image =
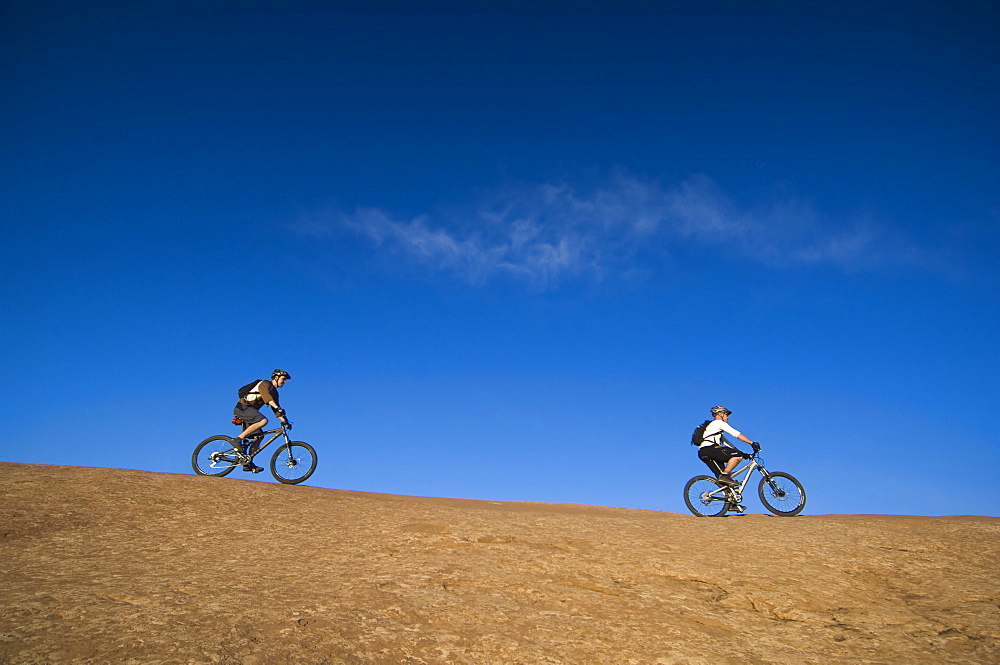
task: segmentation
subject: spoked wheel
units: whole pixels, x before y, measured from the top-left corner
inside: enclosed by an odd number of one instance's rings
[[[774,514],[780,516],[795,516],[803,510],[806,502],[806,494],[802,485],[798,480],[789,474],[781,472],[767,474],[761,481],[758,488],[760,498],[765,507]]]
[[[311,445],[303,442],[292,442],[278,446],[271,460],[271,472],[277,481],[287,484],[298,484],[309,478],[315,470],[317,465],[317,454]]]
[[[719,485],[715,478],[703,475],[692,478],[686,485],[684,491],[685,504],[694,515],[711,517],[724,515],[731,506],[725,488]]]
[[[237,452],[233,447],[231,438],[223,435],[216,435],[205,440],[197,445],[192,455],[192,467],[197,474],[202,475],[222,477],[232,472],[237,464]]]

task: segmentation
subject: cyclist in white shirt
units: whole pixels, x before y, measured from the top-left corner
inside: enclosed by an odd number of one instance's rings
[[[720,471],[719,480],[724,483],[731,485],[739,484],[729,475],[743,459],[744,454],[733,446],[723,435],[729,434],[739,440],[752,445],[753,441],[727,423],[732,411],[722,406],[715,406],[711,410],[714,419],[704,428],[703,441],[699,446],[698,457],[712,469],[717,466]]]

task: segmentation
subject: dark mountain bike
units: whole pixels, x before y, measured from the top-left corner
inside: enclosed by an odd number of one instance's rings
[[[728,512],[744,513],[746,509],[742,504],[744,491],[749,483],[753,471],[757,470],[762,476],[757,488],[759,497],[764,506],[772,513],[779,516],[796,516],[805,508],[806,496],[803,486],[795,477],[783,472],[769,472],[764,466],[760,454],[760,445],[753,443],[754,454],[743,454],[751,460],[744,466],[734,471],[731,475],[735,479],[742,475],[744,479],[735,486],[728,485],[711,476],[705,475],[695,477],[689,480],[684,489],[684,499],[689,510],[697,516],[715,517],[724,515]]]
[[[192,465],[195,472],[200,475],[223,477],[229,474],[238,466],[248,465],[272,443],[280,437],[284,437],[284,443],[279,443],[270,460],[270,470],[275,479],[284,484],[298,484],[308,479],[316,469],[318,459],[314,448],[308,443],[290,440],[286,427],[283,422],[280,427],[259,433],[247,452],[234,447],[232,438],[224,435],[218,435],[207,438],[196,446],[192,455]],[[269,434],[275,435],[265,443],[263,439]]]

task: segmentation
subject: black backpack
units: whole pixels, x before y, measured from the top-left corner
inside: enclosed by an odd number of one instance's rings
[[[704,432],[708,425],[714,421],[710,420],[706,420],[694,429],[691,440],[691,445],[700,446],[705,442]]]
[[[258,379],[238,389],[238,397],[241,399],[247,398],[246,397],[261,380]]]

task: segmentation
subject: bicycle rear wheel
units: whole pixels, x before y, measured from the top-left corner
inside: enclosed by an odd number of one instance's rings
[[[789,474],[781,472],[767,474],[761,479],[758,489],[759,497],[766,508],[775,515],[782,516],[795,516],[803,510],[806,502],[806,495],[802,484],[795,478]]]
[[[712,517],[723,515],[729,510],[730,504],[727,493],[724,487],[720,486],[716,479],[705,475],[694,477],[687,482],[684,491],[684,497],[687,507],[694,515]]]
[[[221,477],[230,474],[237,464],[236,456],[237,452],[233,447],[231,438],[223,435],[216,435],[205,440],[196,446],[192,455],[192,467],[197,474],[202,475]]]
[[[272,474],[279,482],[287,484],[298,484],[309,478],[315,470],[318,462],[316,452],[310,444],[296,441],[280,445],[273,455],[270,465]]]

